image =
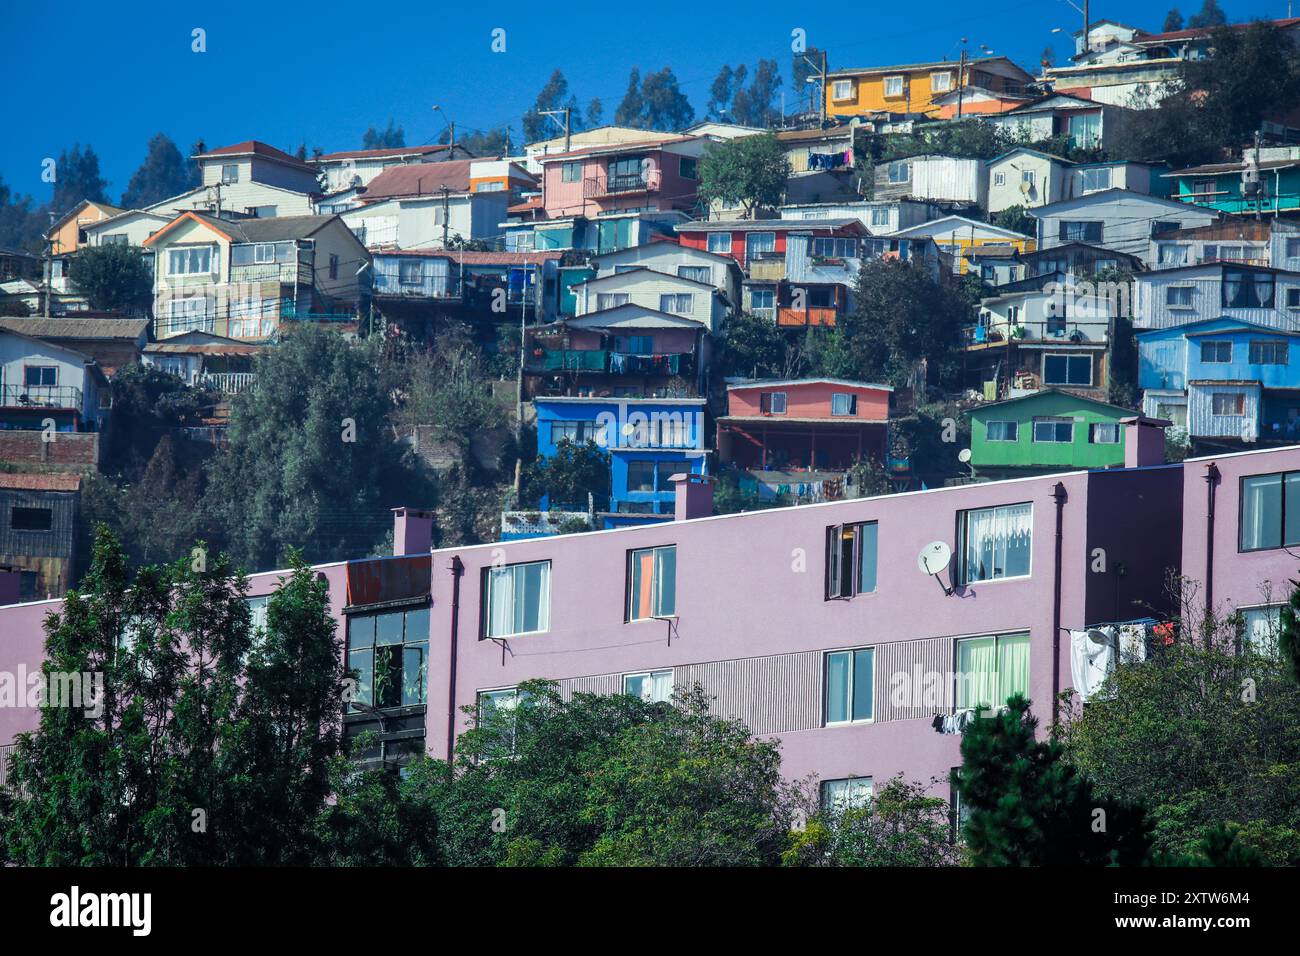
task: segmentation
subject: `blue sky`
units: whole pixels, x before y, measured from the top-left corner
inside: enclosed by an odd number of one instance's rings
[[[831,68],[957,57],[962,36],[1032,68],[1048,44],[1064,59],[1081,18],[1064,0],[933,0],[928,4],[746,2],[742,3],[552,2],[479,4],[374,2],[246,3],[197,4],[138,2],[113,10],[108,3],[54,2],[4,5],[0,20],[11,109],[0,131],[0,174],[14,190],[46,199],[50,187],[40,182],[41,161],[77,141],[94,145],[113,200],[120,196],[154,132],[166,132],[185,150],[200,137],[211,147],[254,138],[291,151],[302,141],[327,151],[358,147],[362,131],[391,117],[405,128],[408,143],[430,142],[444,127],[431,105],[439,103],[460,129],[512,125],[517,136],[520,117],[556,66],[563,70],[581,104],[599,96],[608,122],[624,92],[630,67],[674,69],[698,114],[704,113],[710,83],[721,65],[778,57],[788,101],[792,100],[789,72],[791,30],[805,29],[809,44],[828,49]],[[1091,15],[1158,30],[1172,0],[1131,0],[1114,6],[1094,1]],[[1286,0],[1220,0],[1231,20],[1286,16]],[[506,31],[506,53],[491,52],[491,33],[498,26]],[[207,53],[191,52],[191,30],[206,30]],[[1200,0],[1179,4],[1187,16]]]

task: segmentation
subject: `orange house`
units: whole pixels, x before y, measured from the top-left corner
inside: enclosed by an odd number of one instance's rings
[[[47,236],[53,242],[52,255],[70,254],[74,252],[88,241],[84,231],[87,225],[122,214],[128,211],[100,202],[83,200],[54,223]]]
[[[993,94],[1018,93],[1033,81],[1033,77],[1006,57],[995,56],[961,62],[950,60],[894,66],[835,70],[829,74],[825,92],[827,116],[846,117],[875,113],[921,114],[938,117],[942,108],[936,101],[958,89],[977,88]]]

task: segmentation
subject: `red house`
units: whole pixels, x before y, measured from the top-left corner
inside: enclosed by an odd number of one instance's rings
[[[886,461],[890,386],[832,379],[804,379],[755,382],[728,386],[728,414],[717,419],[717,445],[720,461],[753,471],[790,473],[842,473],[858,460]]]

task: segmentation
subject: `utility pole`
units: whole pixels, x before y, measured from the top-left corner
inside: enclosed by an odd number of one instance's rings
[[[527,282],[528,270],[528,261],[525,257],[521,296],[520,325],[520,348],[519,363],[517,375],[517,409],[516,438],[517,444],[522,442],[523,420],[523,386],[526,349]],[[509,279],[507,274],[507,291],[509,287]]]
[[[1260,154],[1261,132],[1256,130],[1254,136],[1254,160],[1256,179],[1257,184],[1256,191],[1256,202],[1255,217],[1257,221],[1261,219],[1261,196],[1264,186],[1264,181],[1261,174],[1260,167]]]
[[[441,186],[441,191],[443,195],[443,246],[444,250],[447,248],[449,240],[449,193],[451,189],[445,184]]]
[[[53,274],[52,266],[54,243],[53,226],[56,218],[52,209],[49,214],[50,229],[46,238],[46,253],[44,265],[45,287],[43,315],[46,319],[51,317],[52,280]]]
[[[826,101],[828,96],[827,79],[827,54],[825,50],[821,50],[821,56],[820,79],[820,95],[819,126],[824,128],[826,121]]]
[[[959,59],[959,68],[957,78],[957,91],[958,95],[956,113],[956,118],[960,119],[963,114],[964,80],[964,74],[966,59],[966,50],[964,40]]]
[[[555,119],[556,117],[563,116],[564,141],[564,152],[569,152],[571,148],[571,119],[572,107],[565,107],[558,110],[541,110],[540,114]],[[556,123],[560,122],[557,118]]]
[[[449,147],[448,154],[449,158],[454,159],[455,141],[455,126],[454,121],[449,121]]]

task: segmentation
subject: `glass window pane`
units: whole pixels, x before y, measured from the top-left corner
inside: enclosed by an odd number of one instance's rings
[[[374,652],[374,706],[383,708],[400,706],[401,700],[402,666],[402,646],[391,646],[377,647]]]
[[[429,640],[430,609],[425,607],[406,612],[405,639],[406,643],[413,643]]]
[[[1246,478],[1243,482],[1243,499],[1241,513],[1240,545],[1243,550],[1280,547],[1281,541],[1282,475],[1275,474]]]
[[[372,647],[374,643],[375,621],[372,615],[350,617],[348,621],[348,643],[350,648]]]
[[[629,620],[641,620],[651,616],[651,606],[653,579],[653,551],[648,549],[631,552],[629,574]]]
[[[352,650],[348,656],[348,668],[357,672],[357,689],[354,699],[361,703],[373,706],[373,649],[368,648],[360,650]]]
[[[1300,472],[1286,474],[1284,487],[1285,499],[1285,525],[1283,531],[1283,544],[1289,546],[1300,544]]]
[[[376,639],[376,645],[393,645],[403,643],[403,627],[404,613],[399,611],[377,615],[376,620],[377,628]]]
[[[826,721],[830,723],[847,721],[849,717],[850,654],[846,652],[836,652],[827,655],[826,696]]]
[[[1029,687],[1029,637],[1026,635],[1000,636],[997,641],[998,649],[998,706],[1003,706],[1008,698],[1018,693],[1028,697]]]
[[[408,644],[403,649],[402,678],[402,690],[401,701],[403,705],[422,704],[426,702],[427,675],[427,644]]]
[[[972,709],[978,706],[993,707],[996,688],[997,664],[995,639],[991,637],[958,641],[957,709]]]
[[[873,665],[874,653],[873,649],[868,648],[854,651],[854,665],[852,711],[852,720],[870,720],[873,716]]]
[[[858,589],[859,593],[867,593],[876,591],[877,569],[877,559],[878,525],[873,522],[860,525],[859,536],[859,582]]]
[[[656,565],[655,570],[655,614],[661,616],[672,616],[675,612],[675,547],[664,547],[655,550]]]

